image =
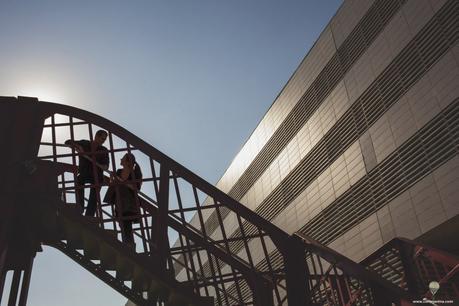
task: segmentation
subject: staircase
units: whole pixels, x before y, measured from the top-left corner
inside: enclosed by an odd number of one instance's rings
[[[184,167],[116,124],[96,115],[77,108],[26,98],[0,97],[0,140],[15,150],[0,150],[0,159],[9,161],[6,167],[5,176],[0,178],[0,193],[3,197],[0,206],[0,289],[4,289],[4,277],[9,269],[17,275],[25,275],[22,284],[13,280],[8,305],[26,305],[32,259],[43,243],[59,250],[131,301],[127,304],[169,306],[252,305],[261,306],[288,305],[292,306],[319,305],[410,305],[425,284],[416,285],[417,291],[406,286],[407,276],[416,273],[399,262],[397,253],[391,253],[389,247],[360,264],[354,262],[302,234],[289,235]],[[143,174],[141,191],[135,192],[139,223],[134,226],[135,248],[120,241],[120,218],[115,213],[119,203],[109,204],[102,203],[101,199],[109,184],[116,184],[106,179],[103,183],[80,187],[76,182],[77,159],[82,155],[64,145],[65,140],[93,139],[95,130],[100,128],[108,131],[108,148],[111,164],[106,172],[107,178],[115,172],[119,158],[126,153],[133,153],[142,165]],[[83,217],[77,208],[75,197],[78,188],[98,188],[96,217]],[[442,272],[443,280],[453,280],[458,275],[457,266]],[[233,225],[238,224],[238,232],[230,235]],[[177,243],[169,244],[170,234]],[[451,260],[436,256],[439,261]],[[458,296],[455,286],[452,292]]]
[[[363,260],[360,264],[377,273],[383,278],[387,280],[415,296],[431,299],[433,294],[428,290],[430,281],[437,281],[440,285],[440,289],[435,295],[435,299],[440,300],[456,300],[459,295],[459,258],[456,256],[409,239],[399,238],[394,238],[372,254]]]
[[[173,272],[158,265],[158,258],[151,254],[139,254],[118,240],[114,231],[102,229],[96,218],[83,217],[75,205],[59,203],[54,211],[50,210],[43,214],[42,225],[45,229],[47,238],[44,243],[59,250],[117,291],[140,306],[147,305],[157,305],[176,306],[187,305],[192,306],[213,305],[213,299],[196,296],[192,291],[176,281],[173,276]]]

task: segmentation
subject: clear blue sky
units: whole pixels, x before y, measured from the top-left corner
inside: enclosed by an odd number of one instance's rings
[[[123,126],[212,183],[216,183],[335,12],[342,0],[253,0],[75,1],[20,1],[0,0],[0,95],[20,95],[37,96],[41,99],[80,107],[101,115]],[[126,299],[58,252],[48,248],[37,256],[33,273],[28,306],[90,306],[123,305]]]

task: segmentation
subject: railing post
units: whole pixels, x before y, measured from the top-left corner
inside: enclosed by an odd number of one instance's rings
[[[168,221],[169,201],[169,173],[170,171],[166,164],[161,164],[160,173],[160,180],[158,196],[158,210],[154,220],[154,224],[153,226],[155,230],[152,236],[155,244],[159,253],[160,261],[160,267],[166,267],[169,249],[169,243],[167,230],[168,226],[167,219]]]
[[[283,251],[285,270],[286,275],[287,293],[289,306],[300,306],[311,305],[310,290],[308,283],[309,279],[309,272],[306,261],[305,254],[305,249],[302,239],[294,235],[289,237],[289,241],[285,244],[285,248]]]
[[[6,243],[4,245],[0,240],[0,251],[1,249],[0,258],[0,304],[2,299],[5,282],[7,272],[6,263],[7,252],[8,250]]]
[[[15,306],[16,304],[19,288],[20,279],[21,275],[21,271],[19,270],[14,270],[14,272],[11,285],[9,298],[8,302],[8,306]]]
[[[408,291],[411,295],[416,296],[420,293],[418,291],[418,287],[416,284],[416,270],[413,265],[413,247],[405,244],[401,240],[396,241],[396,245],[399,251],[400,258],[403,268],[404,278],[407,284]]]
[[[26,215],[20,210],[26,208],[24,199],[28,199],[24,192],[23,187],[24,180],[29,175],[28,171],[34,171],[26,161],[31,161],[35,159],[39,150],[42,133],[42,125],[47,115],[39,110],[38,100],[34,98],[19,97],[18,99],[12,98],[1,98],[2,109],[0,113],[1,143],[0,158],[4,164],[3,174],[0,181],[0,295],[4,292],[5,279],[8,271],[14,270],[13,280],[11,285],[8,305],[15,305],[18,298],[20,276],[23,270],[24,264],[23,259],[30,253],[31,258],[35,255],[37,244],[33,240],[38,230],[33,226],[37,215]],[[21,293],[26,300],[28,289],[28,282],[23,283]]]
[[[33,261],[34,259],[32,255],[29,262],[25,266],[21,268],[17,267],[13,270],[13,274],[8,301],[8,306],[26,306],[29,288],[32,269]],[[2,284],[1,293],[3,292],[3,287],[7,270],[3,270],[1,277]],[[19,297],[19,302],[17,302]]]
[[[253,291],[254,305],[259,306],[274,306],[273,292],[273,288],[272,287],[267,281],[262,278],[255,275],[252,280],[252,284],[251,288]]]
[[[18,306],[25,306],[27,305],[27,301],[30,283],[32,270],[33,266],[34,257],[31,257],[29,261],[25,266],[23,275],[21,289]]]
[[[374,301],[373,305],[378,306],[391,306],[392,304],[392,297],[386,293],[384,289],[379,286],[379,285],[372,283],[371,286],[372,293]]]

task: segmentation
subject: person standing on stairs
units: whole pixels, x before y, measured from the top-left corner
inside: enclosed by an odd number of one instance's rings
[[[85,212],[85,216],[94,216],[96,211],[97,197],[104,179],[103,171],[108,170],[109,162],[109,156],[107,148],[103,146],[103,145],[107,138],[108,134],[105,130],[98,130],[96,133],[93,141],[85,140],[74,141],[72,140],[66,140],[65,144],[76,149],[79,154],[79,162],[76,188],[76,201],[80,206],[82,212],[84,209],[84,198],[85,194],[84,189],[84,185],[89,183],[89,184],[93,185],[90,189],[88,204]]]
[[[136,161],[135,156],[131,153],[126,153],[121,160],[122,169],[117,170],[116,175],[113,179],[111,184],[107,191],[103,201],[115,205],[115,212],[116,216],[119,220],[121,229],[123,242],[128,244],[135,248],[134,236],[132,224],[140,222],[140,208],[138,195],[138,191],[140,191],[143,175],[140,167]]]

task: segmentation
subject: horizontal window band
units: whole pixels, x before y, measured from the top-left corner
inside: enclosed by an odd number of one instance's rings
[[[372,43],[377,36],[407,0],[377,0],[370,8],[322,70],[278,128],[230,190],[227,194],[239,201],[255,182],[309,119],[343,78],[345,74]],[[206,221],[207,232],[212,233],[218,226],[217,216],[213,213]],[[222,218],[226,217],[229,211],[222,212]]]
[[[459,18],[459,1],[450,0],[443,7],[400,53],[373,83],[367,89],[333,127],[309,153],[254,211],[271,221],[316,178],[356,141],[412,86],[428,71],[430,67],[442,57],[457,41],[459,33],[449,28],[445,28],[441,25],[458,28]],[[430,35],[441,38],[440,48],[435,46],[440,52],[427,53],[429,58],[422,57],[420,50],[424,48],[424,44],[428,44]],[[403,63],[403,71],[410,69],[416,72],[417,78],[410,78],[410,73],[401,73],[397,66]],[[236,253],[243,248],[243,242],[233,243],[231,248]],[[421,61],[412,61],[413,56],[421,57]],[[389,187],[391,193],[400,188]],[[391,86],[384,85],[383,81],[389,81]],[[420,62],[430,66],[419,67]],[[368,97],[379,96],[379,98],[369,100]],[[405,65],[405,59],[413,66]],[[233,235],[240,235],[237,230]],[[445,20],[445,18],[453,19],[453,21]],[[403,75],[408,79],[400,79]],[[348,131],[343,136],[342,131]],[[245,234],[252,234],[249,230]],[[383,165],[377,165],[377,169]]]
[[[452,133],[450,127],[459,127],[459,97],[414,135],[398,149],[393,152],[365,176],[299,230],[300,232],[309,236],[325,245],[330,243],[354,227],[414,185],[423,178],[459,154],[459,133]],[[267,269],[267,261],[264,259],[256,265],[257,270],[263,271]],[[270,259],[281,258],[281,254],[276,250],[269,255]],[[274,269],[279,269],[282,264],[281,260],[273,261],[277,264],[272,265]],[[436,134],[430,132],[433,126],[437,129]],[[438,135],[448,135],[445,137],[438,137]]]
[[[397,149],[388,157],[331,204],[305,225],[299,231],[318,240],[323,244],[328,244],[350,229],[350,224],[357,224],[387,204],[427,175],[431,173],[452,158],[459,154],[459,134],[452,135],[448,126],[459,126],[459,100],[458,98],[404,144],[401,148]],[[363,188],[365,192],[374,195],[365,201],[360,202],[356,208],[352,205],[362,197],[358,190]],[[366,214],[345,213],[350,210],[363,209],[366,207],[370,208]],[[439,123],[444,123],[437,130],[436,134],[430,133],[429,128]],[[399,167],[392,167],[390,171],[381,171],[380,168],[385,168],[387,163],[395,164]],[[385,188],[385,197],[375,197],[381,187]],[[346,215],[346,222],[336,222],[336,216]],[[405,150],[405,148],[414,145],[415,149]],[[375,181],[379,184],[370,184]],[[445,116],[446,114],[456,116]]]
[[[356,141],[391,107],[405,94],[408,89],[428,71],[430,67],[448,51],[455,41],[451,41],[451,37],[445,37],[443,33],[449,33],[440,25],[446,22],[442,20],[447,16],[456,20],[456,25],[459,20],[459,1],[450,0],[397,56],[394,60],[385,70],[367,89],[317,144],[255,210],[258,214],[271,221],[282,211],[325,170],[334,162]],[[418,62],[410,61],[412,66],[405,65],[403,70],[411,69],[417,71],[425,72],[419,75],[418,79],[409,79],[410,81],[401,78],[402,75],[410,76],[407,74],[401,74],[396,65],[405,64],[405,59],[409,59],[413,56],[421,56],[418,51],[422,43],[428,41],[426,34],[443,37],[444,45],[440,53],[431,53],[431,58],[421,60],[431,65],[427,67],[419,67]],[[381,94],[381,99],[366,100],[365,98],[374,94]],[[391,80],[391,86],[385,86],[384,81]],[[365,113],[371,113],[371,117],[367,117]],[[350,131],[341,135],[340,131]],[[381,107],[381,100],[384,101],[384,107]],[[241,235],[236,231],[233,235]],[[455,26],[454,22],[448,24]]]

